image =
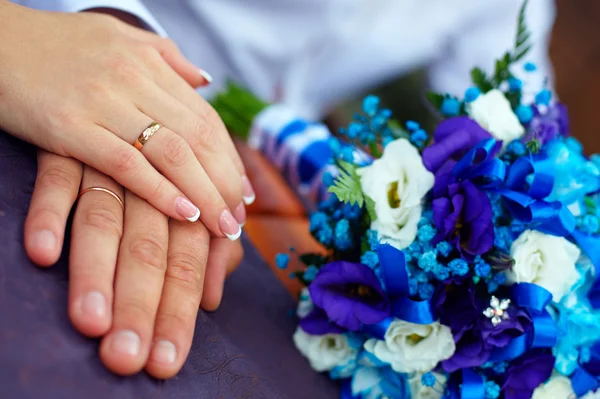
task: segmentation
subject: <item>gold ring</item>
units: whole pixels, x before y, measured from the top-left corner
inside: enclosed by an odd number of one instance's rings
[[[88,192],[93,191],[97,191],[106,193],[114,197],[119,203],[123,211],[125,210],[124,204],[120,197],[114,192],[106,188],[100,187],[90,187],[81,191],[78,195],[77,199],[78,199],[83,195]]]
[[[141,151],[143,146],[144,146],[149,139],[161,128],[160,124],[156,122],[153,122],[141,133],[133,144],[136,149]]]

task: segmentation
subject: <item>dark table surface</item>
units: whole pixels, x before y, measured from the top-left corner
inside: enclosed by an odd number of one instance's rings
[[[71,327],[67,314],[67,294],[68,278],[66,257],[62,256],[58,264],[49,269],[39,269],[30,262],[23,249],[23,226],[36,174],[35,149],[0,132],[0,399],[41,398],[56,399],[85,398],[283,398],[314,399],[339,397],[337,387],[324,376],[316,374],[295,349],[291,339],[296,324],[292,314],[294,302],[248,241],[244,242],[246,253],[243,263],[227,282],[223,304],[217,312],[210,314],[199,311],[191,354],[182,371],[173,379],[166,381],[155,380],[143,373],[127,378],[114,376],[103,367],[97,355],[98,341],[82,337]]]

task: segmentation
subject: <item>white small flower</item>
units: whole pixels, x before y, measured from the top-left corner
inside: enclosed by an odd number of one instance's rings
[[[507,271],[507,280],[508,284],[517,283],[534,283],[548,290],[553,295],[553,301],[558,302],[569,292],[579,277],[575,264],[581,253],[580,249],[565,238],[549,235],[533,230],[525,230],[511,246],[511,255],[515,262],[511,270]]]
[[[358,169],[362,189],[366,195],[374,200],[377,219],[371,223],[371,229],[376,230],[382,242],[387,243],[399,249],[407,248],[415,239],[422,210],[421,202],[423,198],[434,185],[434,175],[426,169],[420,155],[415,147],[407,139],[397,139],[386,146],[382,157],[374,161],[371,165]]]
[[[297,316],[301,319],[306,317],[307,315],[311,313],[314,308],[314,304],[310,296],[309,288],[304,288],[301,292],[296,312]]]
[[[293,338],[295,344],[298,349],[309,361],[313,369],[319,372],[328,371],[337,366],[345,364],[353,358],[357,356],[357,350],[351,347],[346,336],[341,334],[312,335],[307,333],[300,328],[297,328]]]
[[[422,373],[415,373],[409,377],[408,381],[411,394],[411,399],[441,399],[443,396],[445,390],[445,386],[447,381],[447,377],[441,374],[434,372],[430,373],[436,378],[436,384],[432,387],[424,386],[421,381]]]
[[[548,381],[537,387],[534,391],[531,399],[553,399],[564,398],[566,399],[577,398],[573,391],[570,379],[557,373],[555,373]]]
[[[455,353],[455,344],[451,331],[448,327],[437,322],[425,325],[411,323],[401,320],[395,320],[390,325],[385,335],[385,340],[370,339],[364,344],[365,349],[373,354],[382,361],[389,364],[394,371],[402,373],[418,372],[423,373],[430,371],[441,361],[449,358]]]
[[[500,90],[494,89],[477,97],[474,101],[469,104],[467,110],[469,116],[490,133],[495,138],[499,140],[503,140],[503,144],[506,145],[513,140],[518,138],[526,132],[524,128],[513,111],[509,102]]]

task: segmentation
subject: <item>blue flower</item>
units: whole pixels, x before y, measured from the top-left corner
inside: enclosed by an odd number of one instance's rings
[[[335,137],[331,137],[328,141],[329,145],[330,148],[333,153],[337,155],[340,151],[341,149],[341,145],[340,141],[336,138]]]
[[[351,122],[348,127],[346,134],[350,139],[354,139],[359,136],[359,135],[363,130],[363,125],[357,122]]]
[[[457,258],[458,259],[453,259],[448,265],[449,268],[452,273],[457,276],[462,276],[466,275],[469,271],[469,267],[467,262],[463,259]]]
[[[395,140],[394,137],[384,137],[383,141],[382,142],[384,148],[390,143],[394,141]]]
[[[433,251],[427,251],[429,252],[425,252],[419,259],[418,262],[418,266],[423,270],[427,272],[433,271],[434,268],[438,265],[437,258],[437,254]]]
[[[342,219],[336,224],[335,231],[335,236],[334,241],[336,249],[343,251],[347,250],[351,248],[353,243],[351,234],[349,221],[346,219]]]
[[[275,258],[275,262],[277,266],[279,269],[283,269],[287,268],[289,261],[289,255],[284,253],[278,253]]]
[[[367,230],[366,235],[368,244],[371,250],[374,251],[379,247],[379,240],[377,231],[373,230]]]
[[[547,89],[544,89],[535,95],[535,102],[539,105],[549,105],[552,95],[551,91]]]
[[[322,179],[323,183],[326,187],[328,187],[334,184],[335,179],[331,173],[329,172],[325,172],[323,175]]]
[[[597,216],[588,214],[581,219],[581,222],[579,227],[582,232],[589,234],[596,234],[600,228],[600,222]]]
[[[380,101],[378,97],[373,95],[369,95],[364,98],[362,106],[364,112],[368,115],[372,117],[376,115],[379,109]]]
[[[508,144],[506,149],[507,153],[509,153],[517,157],[520,157],[526,154],[526,147],[524,143],[520,140],[517,139],[512,141]]]
[[[316,237],[319,242],[326,246],[327,246],[331,245],[333,238],[333,230],[327,223],[320,228],[316,234]]]
[[[496,373],[501,374],[505,373],[509,365],[509,363],[507,362],[498,362],[493,364],[492,368]]]
[[[321,212],[316,212],[311,215],[310,220],[310,225],[309,230],[313,233],[319,230],[325,225],[328,223],[329,218],[325,213]]]
[[[436,245],[436,249],[439,253],[441,255],[444,257],[450,256],[449,255],[453,248],[451,244],[450,244],[446,241],[441,241]]]
[[[306,268],[306,269],[303,276],[304,280],[308,282],[312,282],[316,277],[318,273],[319,269],[315,266],[311,265]]]
[[[460,102],[455,98],[449,98],[447,97],[443,100],[440,111],[445,116],[455,116],[459,114],[460,110]]]
[[[481,93],[480,89],[476,87],[471,87],[466,90],[464,97],[464,101],[468,103],[473,101],[478,98]]]
[[[412,131],[420,129],[420,124],[414,121],[410,120],[406,122],[406,128],[410,131]]]
[[[429,387],[433,387],[436,383],[436,379],[434,375],[430,372],[427,372],[421,376],[421,382],[423,386]]]
[[[365,264],[366,265],[373,269],[374,268],[379,264],[379,259],[377,253],[373,251],[366,251],[361,257],[361,263]]]
[[[356,220],[361,214],[361,208],[357,205],[359,204],[355,204],[345,203],[343,209],[343,213],[344,217],[350,220]]]
[[[413,132],[410,136],[410,141],[418,146],[420,146],[424,144],[428,137],[426,132],[422,129],[418,129]]]
[[[499,398],[501,389],[500,386],[493,381],[486,381],[485,386],[485,399],[495,399]]]
[[[522,80],[513,77],[508,79],[509,89],[511,91],[518,91],[522,89],[523,84]]]
[[[444,281],[450,277],[450,269],[446,266],[440,263],[437,263],[433,268],[432,272],[435,278],[440,281]]]
[[[342,149],[340,154],[341,154],[342,161],[343,160],[347,162],[352,163],[354,160],[354,150],[352,146],[347,146]]]
[[[537,70],[537,66],[533,63],[532,62],[528,62],[524,64],[524,70],[528,72],[533,72]]]
[[[420,227],[419,227],[417,235],[418,240],[422,243],[430,243],[433,239],[437,233],[437,230],[431,225],[427,224]]]
[[[534,115],[534,111],[532,107],[529,105],[520,105],[516,108],[515,112],[520,122],[525,124],[531,121]]]
[[[583,151],[583,146],[580,141],[576,139],[577,138],[571,136],[571,137],[566,138],[564,143],[570,150],[576,153],[581,154]]]
[[[426,284],[420,284],[418,288],[418,292],[420,297],[424,300],[428,299],[432,297],[435,290],[434,286],[433,285],[429,283],[424,283]]]
[[[491,270],[491,266],[480,258],[478,262],[475,263],[474,271],[475,271],[476,276],[480,277],[485,278],[490,274]]]

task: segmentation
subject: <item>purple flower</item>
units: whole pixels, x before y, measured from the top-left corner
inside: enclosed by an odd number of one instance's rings
[[[536,107],[534,110],[535,114],[529,125],[528,133],[525,137],[525,141],[536,138],[543,144],[548,142],[559,136],[568,136],[570,133],[570,129],[566,106],[560,103],[557,103],[549,108],[547,112],[542,115]]]
[[[438,125],[433,135],[434,143],[424,149],[422,156],[424,164],[431,172],[436,173],[446,161],[451,160],[457,161],[461,158],[472,148],[483,139],[492,137],[488,132],[481,127],[473,120],[465,116],[461,116],[445,120]]]
[[[341,261],[337,261],[324,266],[309,287],[310,294],[315,306],[323,310],[330,321],[353,332],[359,330],[362,324],[375,324],[389,316],[390,312],[390,303],[373,271],[366,265]]]
[[[330,321],[325,311],[319,308],[315,308],[305,317],[301,319],[299,325],[306,333],[314,335],[323,335],[332,333],[335,334],[340,334],[345,332],[345,330]]]
[[[494,326],[490,320],[483,315],[483,310],[489,307],[490,298],[488,294],[484,295],[477,295],[475,288],[471,283],[465,283],[460,286],[450,285],[448,291],[440,292],[440,297],[436,298],[442,324],[448,325],[451,329],[455,340],[456,348],[454,355],[441,364],[446,372],[453,372],[459,369],[480,366],[487,361],[495,349],[506,347],[515,338],[522,335],[531,325],[531,320],[525,311],[512,307],[508,310],[509,318]]]
[[[549,353],[539,352],[530,352],[513,362],[506,374],[507,377],[502,387],[505,399],[530,399],[535,388],[548,379],[551,375],[555,363],[555,359],[553,355]]]
[[[435,225],[439,232],[434,239],[434,245],[444,240],[455,246],[463,258],[470,261],[477,255],[483,254],[490,250],[494,242],[493,210],[488,196],[480,190],[469,180],[457,181],[452,178],[450,174],[441,173],[437,179],[433,192],[434,196],[443,195],[433,200],[432,204]]]

